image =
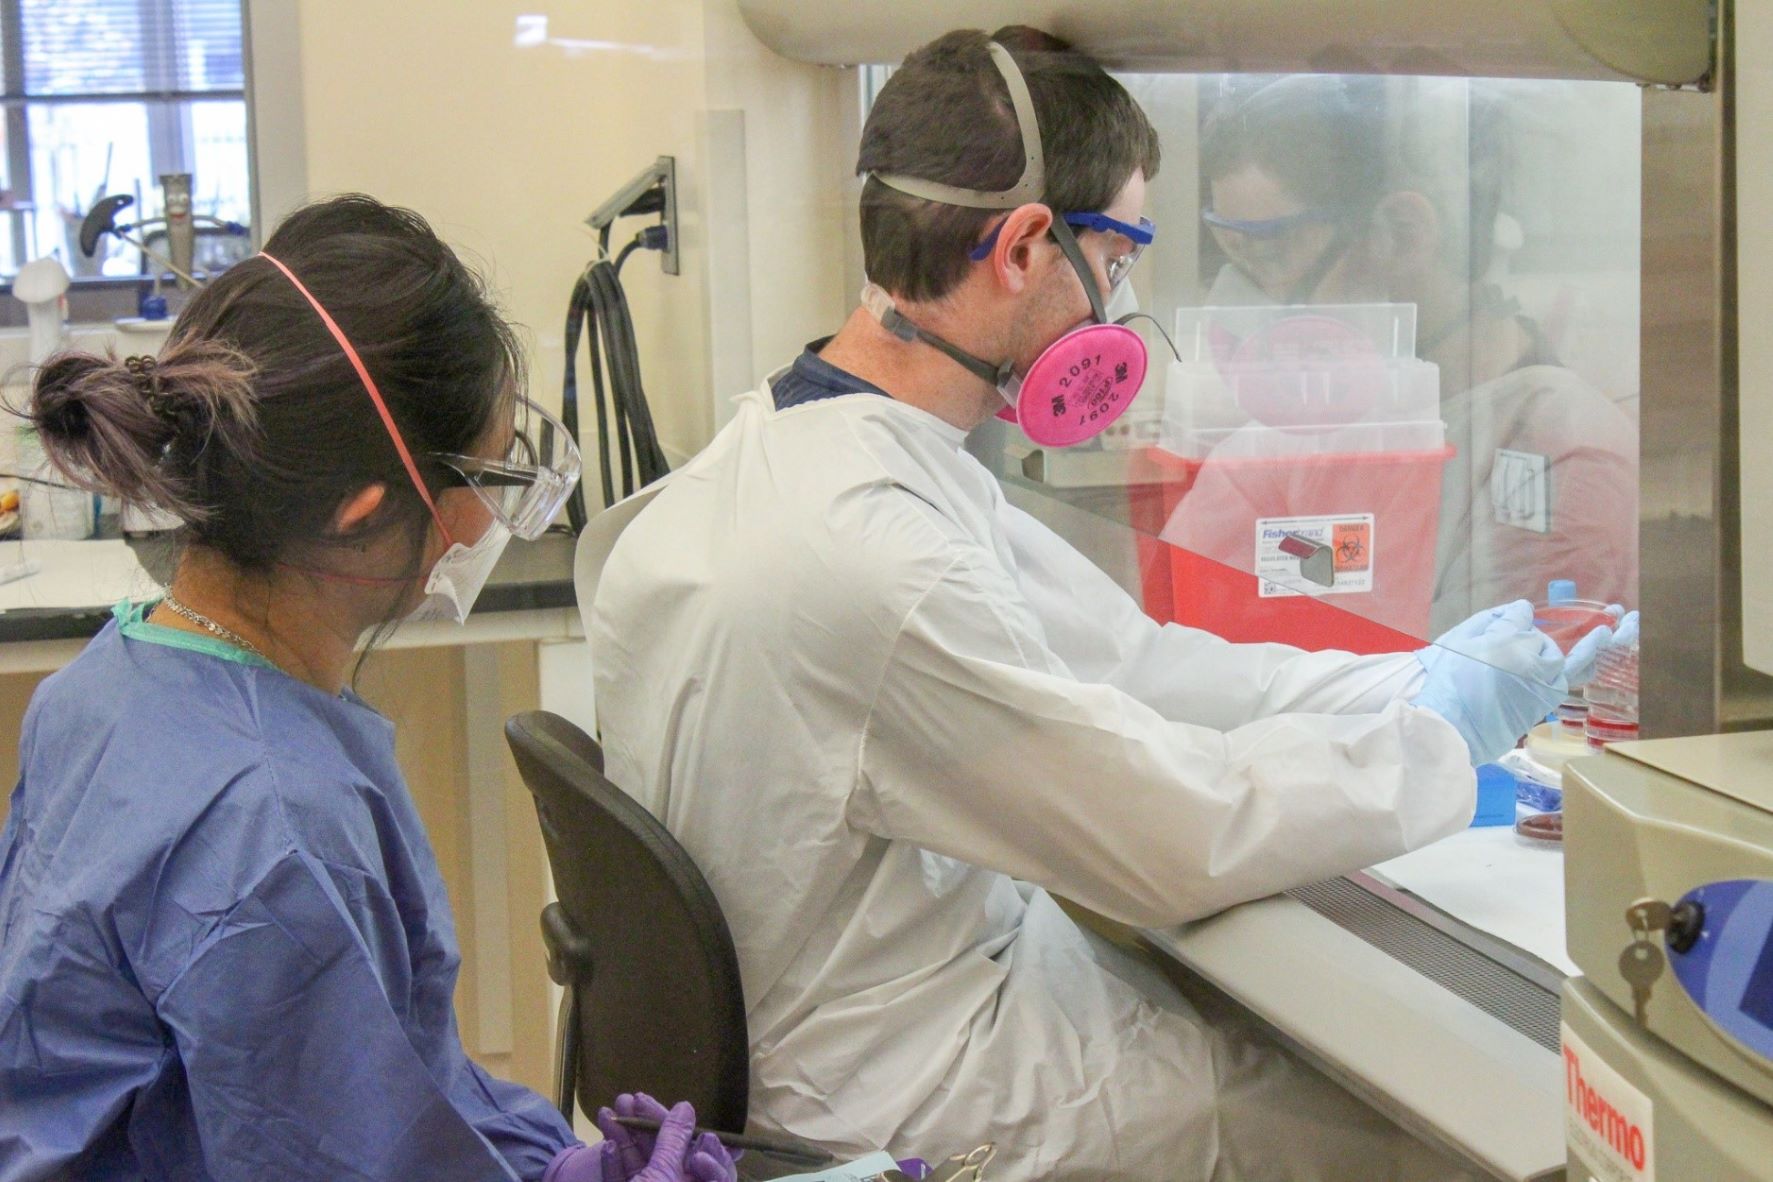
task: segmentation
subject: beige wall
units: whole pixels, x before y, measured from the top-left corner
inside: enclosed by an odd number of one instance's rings
[[[423,21],[401,0],[300,0],[300,26],[307,182],[313,195],[359,189],[424,212],[450,241],[480,261],[533,345],[532,389],[556,405],[563,367],[562,326],[571,285],[595,251],[584,216],[661,153],[676,156],[681,187],[683,274],[664,276],[655,256],[637,255],[624,269],[650,399],[666,449],[682,457],[702,447],[714,428],[715,392],[710,389],[709,317],[733,303],[731,290],[710,291],[705,281],[709,227],[719,227],[734,195],[711,188],[705,165],[708,109],[745,110],[754,337],[758,368],[774,367],[809,338],[834,327],[842,311],[843,176],[854,155],[840,124],[853,73],[789,63],[762,49],[741,22],[733,0],[488,0],[434,5]],[[523,48],[514,43],[519,18],[546,17],[549,43]],[[641,223],[619,225],[612,245],[622,243]]]
[[[858,295],[845,287],[845,254],[857,254],[856,209],[860,188],[853,175],[860,121],[860,85],[856,69],[811,66],[782,59],[757,41],[739,15],[736,0],[706,0],[707,101],[710,108],[743,110],[746,138],[753,371],[748,386],[791,360],[809,340],[835,331]],[[703,192],[696,195],[704,217],[718,216],[722,194]],[[738,391],[720,390],[713,395],[720,404]]]
[[[703,92],[700,5],[694,0],[553,4],[495,1],[430,5],[425,19],[414,20],[414,5],[393,0],[302,0],[300,25],[308,184],[314,196],[356,189],[420,210],[456,246],[478,259],[534,346],[532,387],[556,405],[562,370],[561,331],[569,289],[595,248],[581,221],[601,200],[659,153],[683,154],[692,141]],[[661,391],[688,392],[703,388],[702,304],[688,283],[665,284],[651,258],[629,263],[635,319],[651,384]],[[664,440],[695,447],[707,436],[707,406],[693,397],[662,398],[655,412]],[[516,47],[514,37],[518,15],[545,15],[551,37],[611,43],[608,48]]]

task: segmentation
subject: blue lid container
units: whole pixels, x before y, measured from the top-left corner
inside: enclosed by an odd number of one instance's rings
[[[1508,769],[1493,764],[1485,764],[1477,768],[1477,804],[1471,827],[1512,825],[1516,818],[1517,779]]]

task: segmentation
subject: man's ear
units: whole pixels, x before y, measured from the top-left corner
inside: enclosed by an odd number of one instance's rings
[[[1373,214],[1374,246],[1387,270],[1395,274],[1413,273],[1433,267],[1441,242],[1442,222],[1431,201],[1419,191],[1403,191],[1390,194],[1378,203]]]
[[[1053,213],[1046,205],[1030,203],[1018,207],[1009,213],[999,230],[996,243],[989,260],[998,281],[1010,294],[1020,294],[1039,270],[1050,262],[1040,248],[1046,243],[1052,225]]]

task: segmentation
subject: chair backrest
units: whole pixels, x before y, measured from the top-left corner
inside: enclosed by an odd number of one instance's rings
[[[650,503],[672,478],[672,472],[602,511],[588,521],[581,533],[575,549],[574,570],[575,593],[586,634],[590,636],[592,607],[603,569],[622,532]]]
[[[589,978],[576,981],[578,1068],[575,1085],[581,1108],[591,1113],[621,1092],[644,1091],[665,1101],[691,1100],[703,1126],[733,1133],[744,1130],[748,1111],[749,1059],[748,1035],[736,953],[719,905],[694,862],[658,820],[603,776],[601,751],[594,740],[558,715],[537,711],[515,715],[506,725],[507,738],[524,781],[534,797],[560,906],[568,924],[590,952]]]

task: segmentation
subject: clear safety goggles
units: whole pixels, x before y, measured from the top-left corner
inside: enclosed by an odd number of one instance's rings
[[[1060,215],[1061,219],[1072,228],[1119,235],[1127,244],[1126,249],[1109,257],[1105,264],[1105,276],[1110,296],[1124,283],[1145,249],[1155,238],[1155,224],[1149,219],[1141,217],[1136,225],[1119,220],[1102,213],[1075,211]],[[990,255],[1004,223],[1000,221],[982,241],[968,253],[972,261],[981,261]]]
[[[527,398],[518,401],[512,444],[503,460],[453,454],[436,454],[431,457],[453,478],[449,484],[471,488],[491,512],[514,536],[530,541],[540,536],[554,520],[578,481],[582,464],[579,449],[564,425],[557,418]]]

